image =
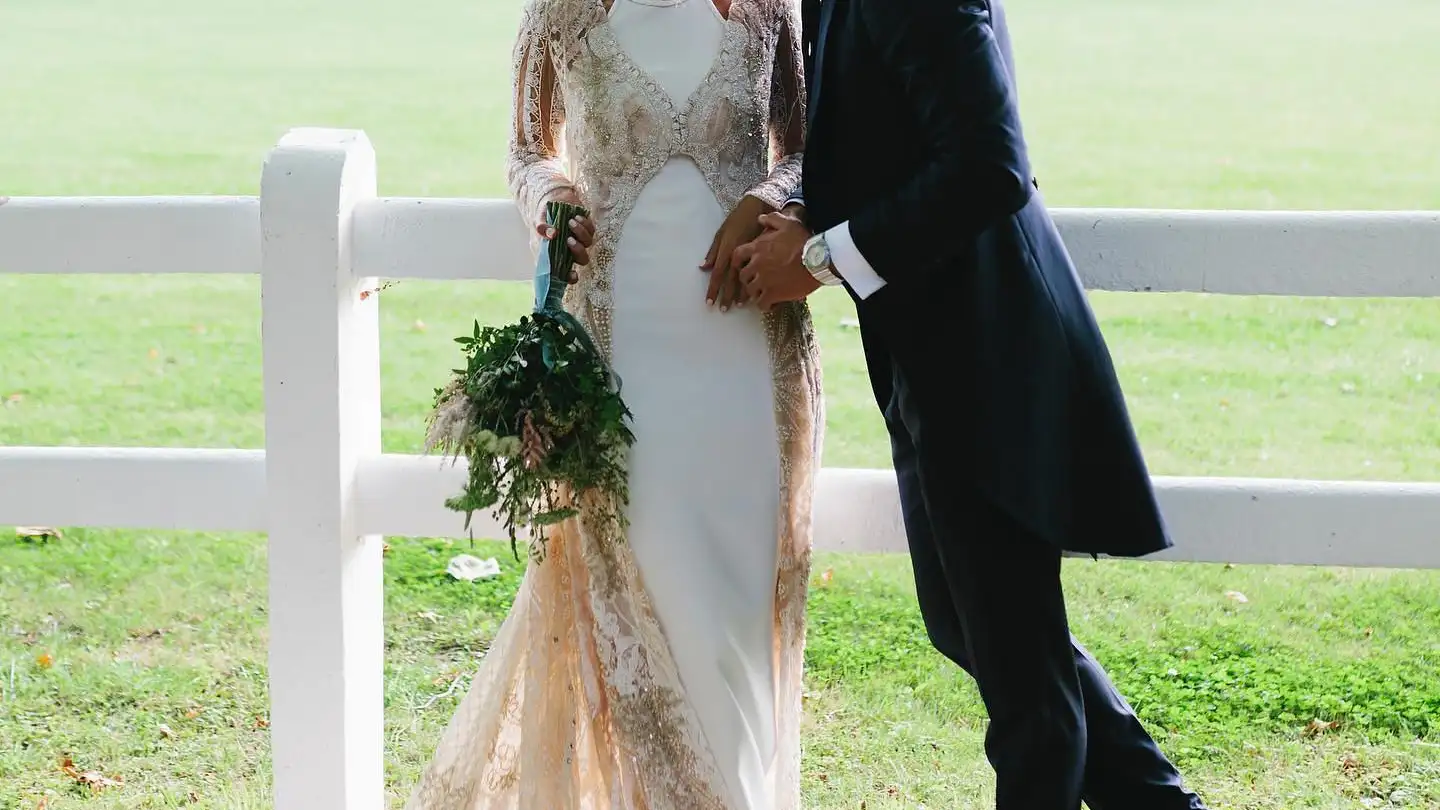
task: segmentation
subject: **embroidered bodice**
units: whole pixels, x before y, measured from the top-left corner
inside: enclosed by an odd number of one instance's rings
[[[610,344],[609,318],[615,241],[642,188],[674,157],[685,156],[695,161],[721,206],[728,210],[749,193],[777,207],[798,187],[805,120],[798,6],[794,0],[733,0],[725,21],[719,52],[704,79],[688,98],[674,99],[632,59],[608,23],[612,9],[602,0],[529,0],[516,48],[517,94],[508,173],[509,187],[529,222],[540,222],[545,203],[561,191],[574,191],[592,212],[598,231],[590,269],[567,297],[567,306],[589,324],[602,348]],[[644,0],[648,3],[674,3],[678,0]]]

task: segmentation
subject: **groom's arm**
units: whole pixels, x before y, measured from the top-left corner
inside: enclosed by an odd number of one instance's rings
[[[1016,103],[1006,64],[992,27],[989,5],[982,0],[856,0],[861,19],[877,49],[883,69],[893,76],[917,119],[928,159],[911,179],[890,195],[872,201],[846,222],[826,233],[836,270],[862,299],[885,285],[928,270],[947,258],[946,251],[960,252],[968,240],[1025,205],[1032,193]]]

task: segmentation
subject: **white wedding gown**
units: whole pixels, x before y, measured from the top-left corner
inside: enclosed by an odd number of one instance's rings
[[[775,752],[774,609],[780,481],[769,351],[760,312],[753,307],[722,312],[705,307],[708,276],[698,268],[726,215],[692,158],[676,155],[642,188],[615,248],[612,341],[613,364],[623,383],[622,395],[634,414],[635,443],[630,462],[631,507],[628,540],[706,738],[728,783],[732,807],[768,810],[774,805],[771,786]],[[671,99],[688,99],[714,64],[725,24],[710,0],[661,5],[654,0],[615,0],[608,21],[618,43]]]
[[[704,300],[709,277],[698,268],[729,209],[747,192],[778,205],[796,185],[803,117],[796,10],[789,0],[734,0],[727,20],[709,0],[540,0],[531,0],[517,49],[517,124],[511,164],[512,187],[527,217],[538,222],[544,203],[559,189],[574,189],[592,212],[598,229],[593,261],[566,301],[609,355],[635,419],[626,529],[588,510],[550,535],[545,561],[532,563],[515,603],[408,807],[418,810],[795,810],[799,801],[799,725],[805,589],[809,562],[809,509],[823,421],[815,340],[803,303],[762,314],[753,308],[710,310]]]

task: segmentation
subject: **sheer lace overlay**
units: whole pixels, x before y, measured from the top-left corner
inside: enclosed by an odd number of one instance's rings
[[[544,563],[530,565],[512,609],[409,802],[407,810],[727,810],[725,786],[690,704],[642,579],[619,526],[598,517],[608,512],[581,504],[581,517],[554,528]],[[614,245],[642,189],[672,157],[683,155],[695,160],[720,205],[727,210],[749,193],[778,207],[798,186],[805,116],[798,11],[793,0],[733,0],[718,57],[704,81],[688,99],[673,99],[628,57],[607,26],[608,8],[599,0],[529,0],[516,48],[516,116],[508,168],[510,188],[527,220],[538,223],[547,200],[574,192],[593,213],[598,233],[589,268],[567,296],[566,305],[591,330],[603,352],[610,349],[613,276]],[[824,423],[818,348],[807,306],[800,302],[775,309],[764,318],[772,365],[781,483],[780,554],[775,586],[776,810],[798,810],[800,800],[800,728],[806,592],[810,565],[810,511]]]

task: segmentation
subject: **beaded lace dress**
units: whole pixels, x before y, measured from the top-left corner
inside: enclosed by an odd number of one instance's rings
[[[725,14],[709,0],[528,0],[516,48],[516,118],[509,162],[509,185],[527,220],[538,223],[545,203],[563,191],[578,194],[598,225],[591,261],[567,296],[566,307],[585,324],[622,379],[622,395],[635,414],[627,530],[582,503],[579,517],[554,527],[544,561],[530,564],[514,603],[410,800],[406,810],[797,810],[799,806],[801,689],[812,496],[824,424],[817,346],[806,305],[793,303],[763,314],[748,306],[722,313],[704,305],[707,277],[698,268],[723,217],[748,193],[777,206],[798,186],[805,114],[796,0],[733,0]]]

